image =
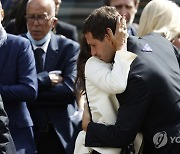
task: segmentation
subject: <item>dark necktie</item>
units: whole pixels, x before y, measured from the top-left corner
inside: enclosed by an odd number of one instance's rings
[[[43,49],[39,48],[37,48],[34,52],[36,64],[36,68],[38,73],[43,71],[43,56],[44,52]]]

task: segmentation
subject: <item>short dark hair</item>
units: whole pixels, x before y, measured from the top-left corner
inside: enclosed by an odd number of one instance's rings
[[[83,24],[83,34],[86,34],[87,32],[91,32],[93,37],[94,38],[99,40],[103,40],[105,36],[106,33],[107,35],[107,28],[111,28],[113,32],[114,33],[115,33],[116,25],[117,16],[119,15],[115,7],[105,6],[103,6],[99,8],[94,10],[85,20],[85,22]]]
[[[110,4],[111,0],[104,0],[104,4],[108,6],[110,6]],[[135,5],[139,4],[140,0],[134,0]]]

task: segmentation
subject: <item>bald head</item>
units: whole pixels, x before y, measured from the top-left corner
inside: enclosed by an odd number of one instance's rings
[[[54,0],[29,0],[27,4],[27,10],[29,6],[38,7],[47,11],[48,14],[52,16],[55,16],[55,5]]]

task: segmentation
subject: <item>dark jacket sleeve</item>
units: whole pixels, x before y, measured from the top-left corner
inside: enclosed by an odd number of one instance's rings
[[[54,70],[61,70],[62,72],[62,76],[64,80],[63,82],[54,86],[51,86],[47,71],[40,74],[38,74],[38,77],[39,87],[41,83],[42,84],[41,87],[43,87],[39,93],[37,101],[39,102],[37,103],[49,104],[53,105],[51,104],[67,105],[72,102],[75,98],[74,91],[74,84],[77,73],[77,66],[76,64],[79,52],[79,44],[75,42],[68,39],[70,41],[59,42],[60,45],[62,50],[61,55],[60,55],[56,66],[57,68],[58,69],[54,68]]]
[[[128,80],[128,85],[125,92],[122,94],[117,94],[117,98],[121,105],[121,106],[118,111],[117,121],[116,121],[115,125],[106,126],[102,124],[99,124],[91,122],[89,123],[86,136],[85,145],[91,147],[115,147],[120,148],[125,147],[134,141],[134,139],[142,124],[144,115],[145,115],[149,102],[149,90],[148,88],[142,79],[137,76],[132,78]],[[127,95],[128,92],[128,97]]]
[[[35,62],[33,53],[30,42],[27,40],[23,38],[17,37],[19,38],[13,37],[12,41],[9,43],[11,43],[6,50],[10,50],[11,53],[8,55],[7,53],[6,61],[8,61],[8,64],[13,64],[15,68],[12,68],[11,73],[12,73],[13,70],[14,79],[12,76],[10,78],[9,76],[13,74],[10,74],[7,77],[5,73],[1,81],[5,81],[9,83],[0,83],[0,93],[4,102],[8,101],[11,102],[23,102],[21,101],[31,102],[35,100],[37,96],[37,76],[35,66]],[[3,66],[3,71],[6,72],[6,67],[8,68],[8,66]],[[9,49],[10,47],[12,48],[16,48],[16,50]],[[14,56],[14,60],[10,60],[13,58],[10,56]],[[15,81],[10,81],[13,80]]]

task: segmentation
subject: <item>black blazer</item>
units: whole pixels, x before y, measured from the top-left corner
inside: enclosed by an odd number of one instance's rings
[[[60,34],[66,36],[66,37],[78,42],[78,34],[77,27],[71,24],[61,21],[58,20],[58,21],[55,27],[54,31],[56,34]]]
[[[177,139],[180,135],[180,71],[178,62],[175,54],[173,45],[164,38],[157,34],[150,34],[146,36],[138,39],[134,37],[130,37],[128,41],[128,50],[137,54],[138,56],[133,62],[131,66],[128,78],[128,84],[125,92],[121,94],[117,94],[117,98],[121,106],[118,111],[117,122],[112,126],[106,126],[102,124],[97,124],[92,122],[88,125],[86,137],[86,146],[103,147],[125,147],[133,141],[138,131],[141,131],[144,137],[144,143],[143,154],[180,154],[180,145],[177,140],[173,142],[170,137],[174,137]]]

